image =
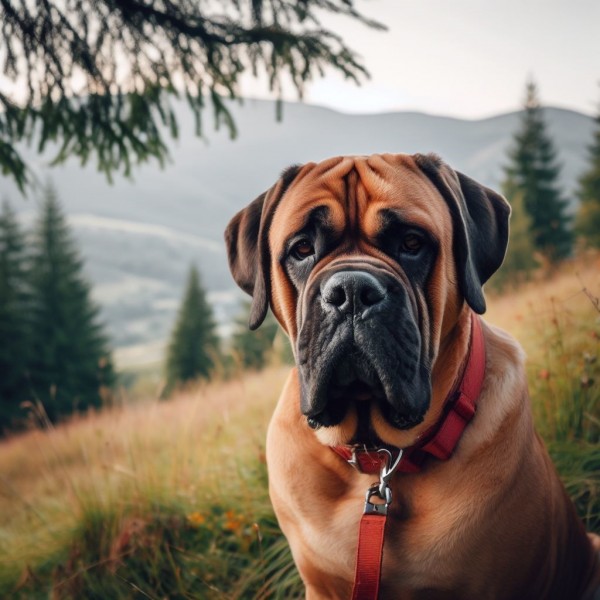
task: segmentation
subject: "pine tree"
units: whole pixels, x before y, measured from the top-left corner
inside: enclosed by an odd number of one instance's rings
[[[210,379],[217,362],[219,350],[219,345],[212,310],[207,301],[205,290],[202,286],[197,268],[193,265],[190,269],[184,296],[171,337],[167,352],[166,369],[166,385],[164,395],[169,395],[176,387],[197,379]]]
[[[576,219],[575,227],[577,234],[581,236],[592,246],[600,249],[600,106],[595,121],[596,127],[592,144],[588,147],[589,157],[589,166],[580,179],[579,184],[578,195],[581,204]]]
[[[536,85],[530,81],[527,86],[527,95],[519,131],[514,136],[513,145],[508,154],[511,163],[506,167],[506,179],[511,190],[515,193],[521,193],[524,207],[531,219],[531,231],[535,248],[552,262],[556,261],[569,255],[572,248],[573,236],[569,228],[570,220],[566,212],[568,203],[562,196],[558,182],[560,169],[556,161],[556,153],[552,141],[547,132],[542,110],[538,100]],[[509,196],[508,199],[512,204],[513,198]]]
[[[232,350],[240,365],[244,368],[258,370],[264,368],[269,358],[269,354],[273,351],[274,340],[278,330],[278,324],[271,312],[268,313],[266,318],[260,328],[255,331],[250,331],[248,325],[250,310],[250,302],[244,301],[240,316],[235,320],[236,328],[232,337]]]
[[[20,403],[29,398],[27,376],[28,350],[29,346],[28,333],[28,303],[29,299],[27,283],[25,243],[25,237],[19,226],[14,212],[8,203],[4,201],[0,222],[0,434],[11,427],[23,418],[24,414],[20,407]]]
[[[44,191],[42,211],[34,233],[30,278],[32,293],[31,317],[32,321],[30,375],[36,399],[41,401],[50,419],[54,420],[73,411],[101,405],[103,390],[114,383],[113,368],[105,337],[98,319],[98,310],[91,300],[89,285],[83,275],[83,264],[71,235],[54,190],[49,185]]]
[[[0,172],[13,177],[22,190],[32,179],[17,142],[31,142],[34,133],[38,151],[55,142],[58,149],[52,165],[77,155],[83,163],[96,159],[97,167],[108,175],[122,169],[127,175],[133,163],[155,158],[163,165],[169,154],[163,135],[178,136],[178,122],[169,100],[184,97],[194,116],[197,135],[201,135],[201,111],[208,103],[213,107],[215,126],[225,125],[234,137],[235,124],[224,100],[239,98],[242,74],[266,75],[269,89],[277,94],[290,82],[301,97],[306,82],[325,75],[325,66],[358,83],[368,72],[342,38],[321,21],[331,15],[340,15],[381,30],[383,26],[360,15],[353,0],[222,0],[215,2],[188,0],[151,1],[147,0],[63,0],[59,2],[36,2],[29,0],[0,0],[0,74],[11,83],[0,94]]]

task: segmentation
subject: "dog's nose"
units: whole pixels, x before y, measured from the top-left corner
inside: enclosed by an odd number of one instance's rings
[[[363,271],[341,271],[335,273],[321,284],[321,295],[324,303],[337,309],[344,314],[362,315],[369,308],[382,302],[386,296],[386,288],[370,273]]]

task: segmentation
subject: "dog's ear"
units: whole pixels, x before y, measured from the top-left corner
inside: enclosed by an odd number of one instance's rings
[[[414,155],[415,162],[438,189],[448,205],[453,222],[454,233],[453,248],[461,292],[469,305],[476,313],[484,314],[486,307],[482,286],[500,266],[503,262],[507,247],[509,234],[510,205],[501,195],[449,167],[435,155]]]
[[[249,321],[249,328],[255,330],[264,321],[269,305],[270,281],[270,257],[268,241],[268,231],[275,210],[280,200],[300,169],[298,165],[285,170],[276,184],[258,197],[233,217],[225,231],[225,238],[230,269],[236,283],[247,293],[252,296],[252,302]]]

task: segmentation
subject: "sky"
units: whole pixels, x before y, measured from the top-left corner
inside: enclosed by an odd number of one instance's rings
[[[372,76],[359,87],[330,72],[325,78],[308,85],[304,99],[308,103],[331,107],[344,112],[361,113],[414,110],[435,114],[475,119],[519,109],[523,100],[526,82],[530,77],[537,83],[542,103],[595,115],[600,104],[600,0],[357,0],[357,6],[361,12],[387,25],[388,32],[375,31],[344,18],[328,17],[323,23],[341,34],[348,45],[360,55]],[[258,82],[246,80],[242,91],[245,96],[268,97]],[[297,99],[294,93],[288,93],[287,99]]]

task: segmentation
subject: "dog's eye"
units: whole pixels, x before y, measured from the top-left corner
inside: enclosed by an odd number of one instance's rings
[[[415,232],[406,233],[402,239],[400,248],[402,252],[410,254],[417,254],[424,244],[424,240],[423,236]]]
[[[306,258],[315,254],[315,250],[313,245],[306,239],[302,239],[294,244],[291,250],[291,255],[298,260],[303,260]]]

